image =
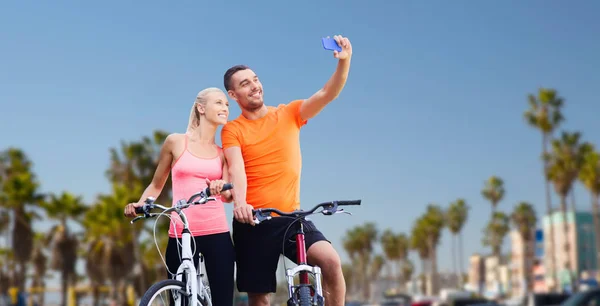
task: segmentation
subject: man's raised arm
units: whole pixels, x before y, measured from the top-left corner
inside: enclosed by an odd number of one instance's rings
[[[352,47],[350,42],[347,38],[337,35],[333,37],[342,49],[341,52],[334,51],[334,57],[338,59],[338,62],[336,70],[324,87],[303,102],[300,107],[300,115],[303,120],[309,120],[315,116],[329,103],[338,97],[345,85],[349,72],[352,53]]]

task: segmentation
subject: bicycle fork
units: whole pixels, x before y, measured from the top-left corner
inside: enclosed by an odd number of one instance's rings
[[[287,303],[289,305],[299,305],[304,298],[302,296],[308,293],[311,301],[310,305],[324,305],[324,299],[322,290],[321,275],[321,267],[308,265],[307,258],[305,240],[305,235],[302,222],[299,222],[296,238],[297,260],[298,264],[295,268],[287,269],[286,274],[289,291],[289,299]],[[294,279],[295,275],[299,275],[299,285],[294,287]],[[311,286],[309,278],[309,274],[312,274],[315,280],[314,286]]]

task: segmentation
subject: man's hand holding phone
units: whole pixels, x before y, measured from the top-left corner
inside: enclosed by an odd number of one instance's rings
[[[352,47],[349,39],[340,35],[336,35],[332,38],[328,37],[322,38],[323,48],[327,50],[332,50],[334,57],[340,60],[344,60],[350,58],[352,54]]]

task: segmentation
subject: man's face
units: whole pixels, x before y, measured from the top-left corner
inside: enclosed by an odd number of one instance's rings
[[[263,106],[263,92],[262,85],[254,72],[250,69],[244,69],[246,70],[241,70],[233,74],[230,81],[230,89],[228,93],[232,99],[236,100],[242,109],[249,111],[257,110]]]

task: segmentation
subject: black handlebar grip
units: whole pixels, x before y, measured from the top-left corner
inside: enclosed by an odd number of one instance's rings
[[[233,189],[233,184],[229,183],[227,183],[223,185],[222,191],[225,191]],[[206,197],[210,197],[211,195],[210,189],[208,186],[205,190]]]
[[[141,207],[135,207],[135,213],[138,214],[144,214],[143,206]]]
[[[342,205],[346,206],[353,205],[361,205],[361,200],[346,200],[342,201],[337,201],[338,205]]]

